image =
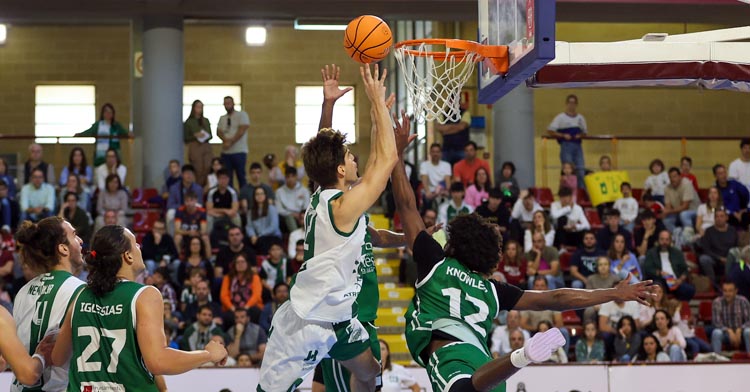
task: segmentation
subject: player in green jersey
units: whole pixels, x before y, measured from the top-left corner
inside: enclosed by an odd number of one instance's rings
[[[612,289],[593,290],[563,289],[548,291],[523,291],[515,287],[488,279],[489,274],[497,267],[501,253],[499,231],[489,222],[475,214],[458,216],[449,223],[447,230],[450,235],[445,250],[427,234],[416,207],[415,197],[404,170],[403,152],[414,137],[409,135],[409,119],[402,113],[402,124],[396,119],[396,143],[401,159],[391,175],[397,209],[403,223],[407,245],[411,247],[419,270],[415,296],[407,312],[406,340],[413,359],[426,368],[434,390],[454,392],[505,391],[504,381],[529,363],[543,361],[566,342],[559,330],[555,328],[535,335],[527,341],[524,347],[497,359],[492,359],[486,340],[492,328],[492,321],[500,310],[562,310],[587,307],[617,299],[645,303],[652,290],[651,281],[629,285],[626,279]]]
[[[226,360],[227,351],[221,344],[213,342],[207,344],[205,350],[186,352],[167,347],[163,323],[163,301],[160,292],[152,286],[145,286],[134,282],[135,276],[145,269],[140,249],[132,232],[120,226],[105,226],[96,233],[91,244],[91,251],[86,261],[89,272],[87,285],[73,301],[62,326],[52,356],[55,365],[70,362],[68,392],[96,392],[129,390],[138,391],[157,391],[154,375],[180,374],[210,362],[221,364]]]

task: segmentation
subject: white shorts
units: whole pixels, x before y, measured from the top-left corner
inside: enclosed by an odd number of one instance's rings
[[[294,390],[323,358],[330,357],[340,361],[352,359],[369,348],[369,335],[363,325],[356,319],[336,324],[302,319],[294,312],[288,300],[274,314],[270,333],[260,371],[260,377],[257,392],[276,392]]]

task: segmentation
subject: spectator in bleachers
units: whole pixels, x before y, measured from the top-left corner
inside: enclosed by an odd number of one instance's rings
[[[294,246],[292,252],[288,254],[294,255],[291,259],[292,271],[296,274],[299,270],[304,262],[304,239],[299,239],[294,242]],[[414,282],[412,281],[408,286],[412,286]],[[405,282],[400,280],[400,283],[405,283]],[[416,275],[416,267],[414,272]],[[402,275],[400,273],[400,278]],[[434,214],[434,211],[431,212]]]
[[[684,228],[693,228],[696,211],[700,202],[698,196],[691,183],[688,179],[682,177],[680,171],[675,167],[671,167],[668,172],[670,184],[664,189],[664,203],[665,207],[661,217],[666,228],[672,232],[678,224]]]
[[[704,234],[701,238],[701,253],[699,257],[699,261],[702,271],[711,281],[714,285],[718,287],[718,283],[715,269],[728,270],[729,266],[727,258],[731,249],[738,245],[738,234],[734,227],[728,225],[728,213],[723,209],[717,209],[714,214],[714,225],[706,229]]]
[[[658,235],[664,228],[660,221],[657,221],[655,214],[650,210],[646,209],[640,214],[639,219],[641,223],[641,227],[636,228],[634,231],[634,239],[637,253],[642,265],[645,260],[645,256],[649,249],[653,248],[657,243]]]
[[[209,121],[204,115],[204,105],[200,100],[196,100],[192,103],[190,115],[185,121],[183,127],[183,142],[187,144],[188,158],[190,163],[195,169],[197,182],[202,185],[205,185],[207,176],[211,168],[213,154],[211,146],[209,142],[212,138],[211,125]]]
[[[252,260],[255,266],[256,253],[244,236],[243,231],[240,227],[233,226],[228,229],[228,244],[225,246],[221,246],[215,260],[215,277],[220,285],[225,273],[229,271],[230,265],[237,255],[241,255],[245,256],[246,260]]]
[[[465,149],[466,143],[470,141],[471,112],[468,109],[468,102],[461,98],[460,103],[460,108],[461,118],[456,121],[447,118],[446,124],[435,123],[435,130],[442,135],[443,143],[443,156],[446,161],[453,165],[465,157]]]
[[[240,353],[237,357],[237,362],[236,367],[245,368],[253,367],[252,366],[252,362],[250,358],[250,355],[245,353]],[[224,389],[220,392],[226,391],[228,390]]]
[[[234,107],[234,101],[232,97],[228,96],[224,98],[224,104],[227,114],[221,116],[217,126],[217,134],[222,141],[222,150],[221,157],[229,176],[231,184],[233,176],[236,174],[238,183],[237,189],[241,189],[246,184],[245,175],[245,171],[248,149],[247,136],[250,123],[249,117],[245,111],[236,111]]]
[[[588,276],[585,289],[601,289],[613,287],[619,279],[611,273],[610,262],[606,256],[601,256],[596,259],[596,273]],[[594,305],[596,306],[585,308],[583,315],[583,321],[591,321],[598,322],[598,313],[602,305]]]
[[[170,267],[173,261],[177,262],[179,257],[177,248],[173,239],[166,231],[166,225],[163,219],[159,219],[153,223],[151,231],[145,235],[142,241],[142,254],[146,267],[151,274],[159,267]]]
[[[224,312],[233,312],[239,308],[258,308],[259,313],[263,306],[262,297],[262,284],[259,275],[250,267],[249,260],[242,254],[238,254],[232,261],[230,265],[228,274],[224,276],[221,287],[220,298]]]
[[[55,173],[54,166],[50,163],[45,162],[43,159],[43,149],[41,145],[36,143],[33,143],[28,146],[29,157],[24,166],[24,184],[29,184],[34,170],[39,169],[41,170],[43,177],[42,182],[53,185],[56,184],[55,179]]]
[[[669,184],[670,180],[668,174],[664,171],[665,167],[663,161],[659,159],[654,159],[649,163],[649,168],[651,175],[647,177],[644,186],[644,192],[649,191],[654,200],[664,204],[664,194],[666,186]]]
[[[740,157],[730,163],[729,168],[729,178],[734,179],[750,189],[750,138],[743,138],[740,143],[741,155]]]
[[[585,363],[595,363],[603,361],[605,358],[605,348],[603,340],[598,335],[598,331],[595,322],[589,321],[584,324],[584,337],[577,342],[575,350],[576,354],[576,362]]]
[[[408,389],[414,392],[419,392],[423,390],[417,382],[413,374],[402,366],[392,362],[390,355],[391,354],[389,344],[384,340],[379,338],[381,358],[381,367],[383,387],[382,392],[399,392]]]
[[[570,272],[572,279],[572,288],[583,288],[587,286],[589,277],[593,275],[597,272],[597,261],[599,257],[603,256],[607,253],[597,246],[597,240],[593,231],[587,229],[584,233],[581,247],[576,250],[571,257]],[[612,285],[608,285],[603,288],[608,288]]]
[[[697,210],[696,219],[696,225],[695,225],[697,236],[701,237],[705,234],[705,230],[714,225],[714,218],[716,210],[724,208],[723,201],[720,191],[715,185],[709,188],[706,202],[700,205]]]
[[[613,351],[613,361],[618,362],[629,362],[637,356],[641,344],[641,335],[637,332],[635,323],[633,318],[629,315],[625,315],[617,322],[617,333],[614,340]]]
[[[217,172],[224,168],[220,157],[214,157],[211,161],[210,169],[206,177],[206,183],[203,188],[206,195],[209,190],[217,186],[218,184]]]
[[[194,301],[187,304],[183,313],[183,318],[186,323],[192,323],[196,321],[199,312],[202,307],[207,306],[211,311],[214,323],[218,325],[223,325],[223,320],[219,316],[221,313],[221,306],[219,303],[212,300],[210,286],[210,281],[204,280],[195,284],[194,293]]]
[[[208,234],[207,217],[206,210],[198,205],[197,195],[192,191],[188,191],[184,196],[184,204],[179,207],[176,212],[174,218],[175,233],[174,242],[181,249],[185,247],[184,238],[191,237],[199,237],[203,242],[203,247],[206,251],[203,257],[210,257],[210,239]]]
[[[614,341],[614,337],[618,334],[617,327],[619,321],[622,317],[627,316],[634,318],[639,315],[639,303],[632,301],[623,302],[625,301],[615,300],[601,305],[598,314],[598,324],[599,330],[607,344],[605,345],[611,348]]]
[[[696,336],[695,327],[695,321],[692,312],[689,312],[687,318],[683,318],[679,308],[674,313],[672,320],[675,326],[680,329],[686,341],[687,346],[686,351],[689,359],[693,359],[698,353],[707,353],[712,352],[712,347],[708,342]]]
[[[624,229],[633,234],[635,223],[639,210],[639,205],[637,200],[632,197],[632,189],[630,183],[624,181],[620,186],[620,190],[623,196],[624,197],[618,199],[614,202],[613,209],[620,212],[621,223]]]
[[[691,173],[692,167],[693,162],[691,158],[687,156],[683,156],[680,161],[680,168],[682,177],[688,179],[691,183],[696,193],[699,189],[697,178],[694,174]]]
[[[285,302],[289,299],[289,285],[284,282],[276,284],[273,288],[273,297],[272,301],[265,303],[264,307],[260,315],[259,324],[267,333],[270,331],[272,319],[277,309]]]
[[[502,192],[504,197],[503,198],[504,202],[512,204],[515,203],[519,196],[520,190],[517,180],[514,176],[516,168],[513,162],[507,161],[503,163],[501,168],[497,175],[496,185]]]
[[[498,226],[504,239],[509,239],[510,231],[510,212],[507,207],[502,203],[503,195],[500,189],[494,187],[488,190],[488,197],[487,201],[483,203],[476,208],[475,212]]]
[[[119,225],[125,225],[126,213],[128,212],[130,202],[128,194],[123,187],[119,177],[115,174],[110,174],[106,180],[106,188],[99,190],[97,204],[97,210],[98,214],[96,227],[99,228],[103,226],[103,216],[106,211],[116,211]]]
[[[291,232],[301,227],[304,227],[304,214],[310,200],[310,191],[298,181],[297,169],[293,167],[286,167],[285,184],[276,191],[276,204],[280,218],[284,221],[287,231]]]
[[[548,127],[547,134],[551,137],[556,139],[560,145],[560,163],[570,162],[575,165],[578,179],[578,186],[582,187],[584,183],[584,170],[585,166],[582,145],[582,138],[587,134],[587,127],[585,118],[577,112],[578,100],[576,95],[571,94],[566,97],[566,108],[564,112],[557,115]]]
[[[94,166],[98,166],[104,164],[109,150],[113,150],[119,155],[121,145],[119,137],[129,136],[130,134],[115,118],[115,110],[113,105],[109,103],[105,103],[100,110],[99,120],[96,122],[87,130],[76,134],[75,137],[97,137],[94,160]]]
[[[567,352],[570,342],[570,335],[568,330],[564,327],[564,323],[562,313],[558,311],[546,310],[542,311],[521,311],[521,327],[531,333],[542,332],[544,331],[539,331],[539,325],[542,321],[546,321],[550,322],[550,327],[553,326],[558,328],[563,336],[565,337],[566,343],[564,347],[564,351]],[[536,279],[533,286],[533,290],[542,291],[546,291],[553,288],[548,286],[545,279]]]
[[[647,335],[643,337],[637,356],[630,362],[670,362],[670,357],[663,350],[661,345],[656,337],[652,335]]]
[[[608,256],[611,262],[612,273],[619,279],[629,279],[633,283],[640,281],[643,277],[638,259],[634,253],[627,248],[625,236],[621,234],[616,234],[608,252]]]
[[[189,267],[186,272],[182,274],[185,279],[181,281],[183,286],[180,296],[179,305],[180,312],[184,312],[190,304],[197,302],[197,296],[196,291],[198,283],[206,280],[206,269],[201,267]]]
[[[514,240],[511,240],[505,243],[505,247],[504,254],[498,265],[498,271],[503,274],[507,283],[518,287],[524,290],[527,286],[527,262],[523,256],[518,242]]]
[[[281,242],[281,232],[279,226],[279,216],[278,211],[274,205],[270,203],[265,190],[262,186],[255,188],[254,200],[247,216],[247,222],[246,231],[251,243],[255,248],[258,254],[267,254],[268,250],[272,243],[277,242]]]
[[[20,208],[19,203],[8,196],[9,191],[7,183],[2,179],[0,177],[0,232],[11,233],[17,224],[18,223]]]
[[[266,344],[268,340],[266,332],[256,323],[251,321],[247,309],[243,308],[238,308],[234,310],[235,324],[227,332],[230,342],[227,348],[228,355],[235,358],[241,353],[249,354],[254,367],[260,365],[266,348]]]
[[[80,147],[74,147],[70,152],[68,165],[63,168],[60,175],[59,183],[60,187],[64,187],[67,183],[70,174],[74,174],[78,176],[81,186],[87,189],[93,185],[93,171],[91,166],[88,166],[84,150]]]
[[[514,205],[511,214],[511,219],[517,222],[523,230],[527,229],[532,227],[533,216],[535,212],[543,210],[540,204],[536,201],[534,194],[529,190],[521,194],[521,195]]]
[[[750,215],[748,212],[747,207],[750,200],[750,193],[746,187],[737,181],[732,179],[728,179],[726,169],[722,164],[718,164],[713,167],[713,171],[716,181],[716,185],[722,196],[723,203],[725,208],[729,214],[729,223],[739,229],[747,229],[750,222]]]
[[[31,171],[30,181],[31,181],[22,187],[20,197],[21,221],[28,220],[35,222],[50,216],[54,213],[55,203],[55,187],[44,181],[44,174],[41,169],[37,168]]]
[[[739,261],[731,265],[728,273],[727,280],[735,283],[738,289],[739,294],[747,298],[750,298],[750,246],[746,246],[741,250]]]
[[[461,182],[466,189],[474,180],[476,171],[480,168],[485,168],[486,173],[490,173],[489,165],[487,161],[477,157],[477,144],[472,141],[468,141],[464,147],[464,158],[454,164],[453,169],[453,182]]]
[[[524,347],[524,344],[526,339],[525,335],[522,331],[518,330],[511,331],[509,335],[509,341],[511,352]]]
[[[604,172],[611,171],[612,169],[612,162],[610,156],[606,155],[601,155],[599,161],[599,170],[600,172]]]
[[[60,206],[59,216],[68,221],[75,229],[78,236],[82,239],[84,243],[88,243],[92,233],[91,217],[86,211],[80,208],[77,194],[69,191],[64,197],[64,201]]]
[[[175,310],[178,298],[177,293],[170,279],[170,273],[168,267],[159,267],[153,272],[152,279],[153,285],[161,292],[163,299],[171,301],[173,311]]]
[[[274,172],[275,174],[286,173],[286,167],[294,167],[297,171],[298,181],[304,184],[306,175],[304,165],[302,160],[299,156],[299,149],[293,145],[287,145],[285,148],[285,158],[283,161],[279,162],[277,166],[280,170]],[[273,178],[272,180],[283,184],[285,180],[284,176],[279,178]]]
[[[533,215],[532,226],[524,232],[524,252],[529,252],[532,248],[532,232],[537,231],[544,233],[545,241],[545,246],[553,246],[555,238],[555,231],[545,211],[536,211]]]
[[[188,193],[191,192],[196,196],[197,203],[201,203],[203,199],[202,187],[195,183],[195,171],[191,164],[184,164],[181,170],[182,181],[175,184],[169,189],[169,195],[167,201],[167,207],[166,218],[167,222],[174,222],[175,215],[178,208],[186,202],[185,198]],[[173,223],[172,227],[168,227],[170,233],[175,233]],[[208,227],[209,231],[214,228]]]
[[[171,300],[167,299],[163,299],[164,316],[163,319],[164,324],[172,330],[178,330],[184,328],[184,323],[181,319],[181,314],[175,310],[175,304]]]
[[[604,211],[604,227],[597,232],[597,246],[605,250],[610,249],[616,236],[621,234],[625,239],[625,245],[628,250],[632,250],[633,244],[631,233],[620,225],[621,215],[619,210],[612,208]]]
[[[573,163],[569,162],[563,162],[562,167],[559,189],[566,187],[574,190],[578,190],[578,178],[575,173],[575,167]],[[574,191],[573,198],[574,204],[577,200],[577,195]]]
[[[432,205],[436,198],[448,195],[448,186],[450,185],[452,172],[450,163],[446,161],[442,160],[442,146],[438,143],[434,143],[430,145],[429,154],[429,159],[420,163],[419,168],[420,179],[423,187],[423,196],[424,194],[423,204],[425,208],[433,208]]]
[[[160,193],[163,200],[167,200],[169,196],[169,189],[174,185],[178,183],[181,179],[181,169],[180,162],[175,159],[169,161],[168,167],[165,173],[165,183],[162,185]]]
[[[529,288],[534,287],[534,282],[537,276],[544,277],[549,288],[554,289],[565,286],[559,263],[559,253],[555,247],[547,246],[543,233],[535,230],[532,234],[532,249],[524,255],[528,261],[527,270],[528,282]]]
[[[65,186],[60,189],[58,200],[58,205],[63,204],[65,196],[69,193],[75,193],[78,197],[78,206],[83,210],[90,213],[91,203],[91,197],[89,192],[81,186],[79,178],[77,174],[69,174]]]
[[[106,151],[104,163],[95,167],[95,186],[101,191],[106,188],[106,180],[109,175],[115,174],[120,178],[120,182],[124,185],[127,173],[127,167],[121,163],[118,151],[110,148],[110,149]]]
[[[105,226],[112,225],[117,225],[118,223],[118,215],[116,211],[111,210],[107,210],[104,215],[103,221],[104,221],[103,225]]]
[[[292,265],[285,256],[281,242],[271,243],[269,248],[268,257],[264,258],[259,269],[259,275],[262,282],[269,292],[279,283],[290,283],[293,274]]]
[[[688,359],[685,352],[686,342],[680,330],[673,324],[671,315],[661,308],[655,312],[652,323],[656,327],[652,334],[654,335],[662,346],[665,352],[667,352],[672,362],[683,362]]]
[[[476,209],[480,205],[488,200],[489,196],[488,190],[493,187],[492,186],[488,171],[481,167],[476,170],[473,182],[466,190],[465,203]]]
[[[450,199],[439,206],[437,222],[446,225],[456,216],[464,214],[469,214],[474,211],[473,207],[466,204],[464,200],[465,190],[464,185],[460,182],[454,182],[450,188]]]
[[[15,178],[9,175],[9,168],[7,162],[5,158],[0,157],[0,181],[2,181],[6,184],[7,190],[7,197],[15,201],[16,195],[16,191]]]
[[[177,274],[177,281],[180,285],[184,285],[188,283],[190,271],[197,268],[203,271],[204,278],[213,281],[214,275],[213,266],[210,261],[205,255],[208,254],[200,237],[194,236],[186,239],[183,251],[183,258],[180,262]]]
[[[239,214],[239,205],[237,193],[234,189],[229,186],[230,179],[228,171],[222,169],[217,174],[218,183],[217,187],[209,191],[206,204],[207,218],[207,222],[209,231],[213,231],[216,224],[224,224],[231,223],[237,226],[241,226],[241,218]]]
[[[268,171],[264,182],[270,184],[274,190],[275,190],[284,185],[284,175],[285,171],[283,171],[276,160],[276,156],[272,153],[269,153],[264,156],[263,160],[263,164]]]
[[[510,310],[507,315],[506,320],[506,325],[497,326],[493,331],[491,338],[491,352],[493,357],[496,358],[511,353],[510,336],[514,331],[521,331],[523,339],[529,339],[530,335],[528,331],[521,328],[520,324],[521,316],[520,312],[516,310]]]
[[[552,203],[551,208],[551,216],[555,222],[556,233],[557,237],[554,243],[559,246],[571,246],[576,247],[580,246],[583,236],[583,232],[590,229],[590,225],[581,207],[573,202],[573,190],[569,188],[561,188],[558,194],[560,199]]]
[[[227,337],[223,330],[219,332],[212,333],[210,340],[222,346],[226,346]],[[226,361],[222,367],[237,367],[237,362],[235,358],[231,356],[227,356]],[[208,362],[200,366],[204,368],[211,367],[215,367],[218,365],[212,362]]]
[[[247,213],[252,208],[255,197],[255,190],[260,187],[260,188],[264,189],[266,196],[270,204],[275,204],[275,196],[273,188],[268,184],[261,181],[262,175],[262,168],[260,163],[254,162],[250,166],[248,183],[241,189],[239,194],[240,204],[240,211],[243,213]]]
[[[188,326],[179,342],[179,346],[181,350],[186,351],[202,350],[214,334],[223,335],[223,331],[214,321],[214,316],[212,308],[208,305],[203,305],[198,309],[197,316],[197,320]]]
[[[672,240],[671,233],[667,230],[661,230],[658,235],[658,245],[652,248],[647,251],[643,269],[644,275],[644,279],[648,279],[664,284],[676,298],[683,301],[689,301],[695,295],[695,286],[687,282],[688,276],[688,270],[684,255],[682,251],[672,246]]]
[[[550,363],[563,364],[568,363],[567,350],[567,344],[565,348],[561,347],[554,351],[550,357],[545,363]],[[537,330],[540,333],[545,332],[553,327],[552,323],[548,320],[543,320],[538,323]]]
[[[640,309],[636,318],[636,322],[638,329],[643,329],[652,330],[656,327],[652,323],[656,310],[665,310],[673,317],[679,317],[680,303],[674,300],[670,300],[665,293],[665,287],[660,283],[654,283],[654,290],[652,293],[652,297],[646,299],[649,305],[639,304]]]
[[[730,350],[734,350],[741,349],[741,344],[744,340],[745,351],[750,353],[750,301],[745,297],[738,294],[737,288],[735,283],[731,281],[725,281],[722,286],[722,296],[715,299],[712,304],[712,320],[714,328],[711,335],[711,342],[714,353],[720,353],[722,348],[722,344],[728,344]]]

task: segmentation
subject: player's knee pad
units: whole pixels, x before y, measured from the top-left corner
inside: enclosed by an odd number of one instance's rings
[[[471,377],[467,377],[456,381],[451,387],[447,392],[480,392],[473,386]]]

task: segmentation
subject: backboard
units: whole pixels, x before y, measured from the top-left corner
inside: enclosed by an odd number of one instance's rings
[[[479,92],[478,102],[484,104],[492,104],[531,76],[555,57],[555,0],[479,0],[478,42],[487,45],[508,45],[510,66],[507,73],[502,76],[496,74],[484,63],[479,64],[478,80]]]

